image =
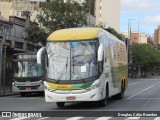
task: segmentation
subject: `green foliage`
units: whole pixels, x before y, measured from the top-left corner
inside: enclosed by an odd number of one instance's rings
[[[98,25],[94,27],[100,27],[104,29],[115,36],[116,37],[120,40],[122,40],[126,37],[122,34],[119,34],[115,29],[110,27],[106,28],[105,29],[105,25],[102,23],[101,23]]]
[[[33,42],[36,46],[38,50],[39,47],[39,43],[41,43],[43,45],[47,44],[46,43],[48,34],[46,33],[44,29],[37,27],[31,27],[27,29],[26,30],[26,31],[28,35],[28,37],[24,38],[27,40]]]
[[[149,44],[133,44],[132,47],[132,57],[133,55],[132,60],[133,58],[132,66],[137,67],[145,68],[148,70],[146,71],[151,70],[152,70],[156,67],[160,65],[160,52],[155,48],[151,45]]]
[[[158,62],[160,62],[160,52],[152,46],[149,44],[133,44],[132,47],[133,64],[138,65],[148,65],[152,63],[153,61],[153,63]]]
[[[114,28],[109,27],[106,29],[104,29],[118,38],[118,39],[123,40],[123,38],[125,38],[123,34],[119,34]]]
[[[74,0],[67,0],[65,3],[64,0],[46,0],[46,2],[42,2],[40,5],[40,7],[42,14],[40,14],[37,16],[38,20],[48,31],[50,33],[56,30],[66,28],[70,28],[82,26],[87,25],[87,18],[86,13],[88,13],[89,9],[88,3],[87,1],[81,4]]]

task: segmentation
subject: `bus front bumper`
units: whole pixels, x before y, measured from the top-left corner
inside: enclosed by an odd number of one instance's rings
[[[74,102],[79,101],[98,101],[103,99],[104,98],[103,93],[103,91],[98,88],[95,89],[90,91],[86,91],[81,93],[79,92],[80,93],[76,93],[75,94],[76,90],[72,91],[68,91],[68,94],[67,91],[61,91],[61,93],[52,92],[47,90],[45,90],[45,101],[48,102],[72,102],[76,101]]]
[[[35,86],[15,86],[13,82],[12,87],[12,92],[40,92],[44,91],[44,85],[42,84]]]

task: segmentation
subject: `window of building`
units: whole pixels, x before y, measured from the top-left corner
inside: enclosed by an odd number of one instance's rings
[[[33,51],[34,49],[34,45],[30,44],[27,44],[27,50],[29,50]]]
[[[22,49],[23,49],[23,43],[21,42],[15,42],[15,48]]]
[[[95,0],[92,0],[90,4],[90,11],[91,15],[95,16]]]

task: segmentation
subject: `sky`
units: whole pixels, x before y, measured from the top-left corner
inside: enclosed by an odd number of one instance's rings
[[[153,36],[154,32],[154,30],[158,28],[158,25],[160,25],[160,0],[121,0],[121,14],[120,31],[122,32],[128,30],[128,23],[129,19],[133,19],[131,20],[130,21],[130,26],[131,24],[132,31],[138,31],[142,33],[145,33],[151,36]]]

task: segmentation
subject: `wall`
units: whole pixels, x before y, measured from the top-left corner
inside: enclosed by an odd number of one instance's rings
[[[7,20],[9,20],[9,14],[10,16],[12,12],[11,7],[12,6],[11,2],[6,0],[5,2],[1,0],[0,1],[0,10],[2,18],[2,19]]]
[[[120,12],[121,0],[96,0],[96,24],[100,24],[102,22],[107,29],[107,27],[111,27],[113,28],[118,32],[120,32]]]

